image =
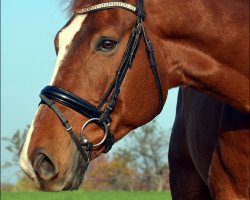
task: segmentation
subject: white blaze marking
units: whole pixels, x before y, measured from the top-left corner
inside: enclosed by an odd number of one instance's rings
[[[23,146],[19,161],[20,166],[23,170],[24,171],[31,177],[35,180],[36,176],[31,163],[28,157],[28,148],[30,141],[31,137],[34,127],[34,123],[36,116],[38,112],[38,110],[35,115],[31,125],[27,134],[25,142]]]
[[[87,15],[77,15],[68,26],[63,29],[61,33],[59,33],[59,50],[57,59],[55,67],[52,78],[50,82],[50,86],[52,84],[54,80],[60,66],[61,65],[64,58],[67,54],[70,45],[74,37],[81,27],[83,22]],[[31,177],[34,179],[37,184],[38,184],[34,170],[32,166],[31,162],[28,157],[28,150],[32,134],[35,126],[34,124],[36,116],[39,110],[40,109],[38,109],[33,120],[30,128],[26,137],[25,143],[24,143],[22,151],[20,155],[19,163],[21,168]]]
[[[87,15],[77,15],[73,20],[70,25],[63,29],[61,33],[59,33],[59,50],[57,58],[56,63],[52,77],[51,81],[50,81],[49,85],[52,85],[59,69],[60,65],[61,65],[63,60],[67,54],[68,52],[69,47],[73,39],[76,34],[80,29],[83,22]]]

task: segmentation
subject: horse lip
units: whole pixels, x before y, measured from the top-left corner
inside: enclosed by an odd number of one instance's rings
[[[66,179],[64,188],[62,189],[63,191],[70,190],[77,190],[82,182],[84,177],[85,173],[83,165],[84,164],[83,159],[80,154],[78,151],[74,161],[72,168],[67,178]]]

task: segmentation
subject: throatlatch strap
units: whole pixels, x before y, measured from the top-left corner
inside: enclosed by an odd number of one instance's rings
[[[157,68],[156,58],[155,57],[153,45],[149,38],[148,37],[145,30],[143,23],[142,22],[142,27],[144,39],[144,41],[146,45],[146,49],[147,55],[150,65],[151,68],[156,82],[158,92],[159,102],[159,114],[162,110],[164,105],[163,103],[163,100],[162,87],[159,75]]]

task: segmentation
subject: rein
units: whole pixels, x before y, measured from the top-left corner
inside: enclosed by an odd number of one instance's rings
[[[109,126],[112,121],[110,115],[115,107],[122,83],[128,70],[132,68],[132,64],[139,45],[140,37],[143,36],[146,47],[147,56],[156,82],[159,99],[159,112],[161,112],[163,105],[163,100],[162,89],[157,67],[153,46],[146,33],[143,23],[145,13],[143,10],[143,0],[138,0],[136,7],[130,4],[119,2],[102,3],[82,9],[78,10],[73,14],[79,15],[80,14],[85,14],[101,10],[118,8],[125,9],[133,13],[137,16],[136,23],[130,34],[126,49],[119,67],[111,84],[98,105],[96,106],[70,92],[58,87],[52,86],[47,86],[40,92],[41,104],[45,104],[53,110],[76,145],[77,149],[81,154],[85,163],[83,167],[86,172],[91,157],[91,153],[94,148],[98,148],[104,145],[105,147],[105,153],[110,150],[115,142],[114,138],[110,131]],[[56,107],[55,102],[62,104],[74,110],[89,119],[83,124],[80,136],[79,140],[68,121],[64,116],[60,109]],[[100,127],[105,132],[103,139],[97,144],[92,144],[84,133],[87,126],[92,123],[94,123]]]

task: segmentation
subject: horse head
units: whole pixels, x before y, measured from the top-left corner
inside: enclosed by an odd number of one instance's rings
[[[22,150],[20,158],[20,166],[28,176],[36,182],[37,186],[43,190],[55,191],[77,189],[81,183],[89,161],[104,152],[108,151],[114,142],[119,140],[133,129],[151,120],[158,114],[167,95],[167,88],[162,95],[160,79],[162,71],[157,72],[155,64],[155,55],[160,66],[163,62],[157,50],[154,54],[148,35],[156,45],[157,40],[151,28],[148,27],[148,18],[144,21],[143,1],[131,1],[129,4],[118,2],[100,4],[99,1],[89,5],[75,1],[72,16],[65,26],[58,32],[54,40],[57,59],[53,76],[48,86],[41,91],[41,102],[35,115]]]

